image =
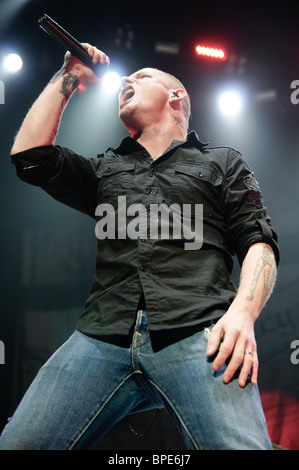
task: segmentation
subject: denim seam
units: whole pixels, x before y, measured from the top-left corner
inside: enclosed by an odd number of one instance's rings
[[[175,406],[172,402],[160,387],[154,382],[150,379],[148,379],[153,386],[158,390],[168,403],[171,407],[184,428],[189,438],[193,444],[196,450],[200,450],[196,442],[193,438],[180,414],[177,410]]]
[[[98,410],[93,415],[88,421],[88,424],[84,426],[83,430],[82,431],[78,433],[77,437],[74,438],[74,440],[68,448],[68,450],[72,450],[74,446],[80,439],[88,429],[90,426],[98,416],[114,395],[125,382],[132,376],[136,373],[136,371],[132,371],[126,378],[121,381],[118,385],[112,392]]]

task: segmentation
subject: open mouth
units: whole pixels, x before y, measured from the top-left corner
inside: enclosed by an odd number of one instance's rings
[[[123,97],[123,102],[124,102],[130,99],[134,96],[135,92],[133,88],[132,87],[128,87],[124,89],[122,93]]]

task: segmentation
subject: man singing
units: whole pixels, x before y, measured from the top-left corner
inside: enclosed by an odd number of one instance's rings
[[[54,144],[64,108],[80,83],[95,85],[99,80],[92,70],[67,53],[63,66],[46,87],[29,111],[16,137],[11,154],[18,176],[24,181],[42,188],[55,199],[94,218],[98,206],[113,207],[115,218],[115,236],[99,237],[94,276],[90,292],[74,333],[53,355],[40,370],[0,438],[0,449],[93,449],[101,438],[121,419],[128,414],[156,408],[166,409],[183,435],[188,449],[272,449],[257,388],[258,360],[254,324],[274,287],[279,256],[277,237],[266,212],[260,188],[241,153],[229,147],[210,147],[200,141],[194,131],[188,133],[190,104],[186,89],[175,77],[154,68],[145,68],[123,78],[119,101],[119,117],[130,133],[116,149],[112,148],[94,158],[86,158],[69,149]],[[194,229],[195,207],[202,206],[202,244],[186,249],[187,237],[169,230],[169,236],[150,236],[150,209],[154,204],[163,207],[191,208],[190,222]],[[134,237],[119,223],[120,199],[129,209],[125,222],[127,230],[138,208],[144,207],[147,231],[142,237]],[[104,52],[84,43],[93,63],[108,64],[109,59]],[[234,254],[241,265],[240,285],[236,291],[231,279]],[[169,216],[170,228],[174,228],[175,213]]]

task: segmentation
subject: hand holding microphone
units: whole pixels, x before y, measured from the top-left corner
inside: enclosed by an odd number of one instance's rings
[[[83,64],[93,71],[98,78],[97,81],[105,73],[110,62],[109,57],[103,52],[87,43],[82,44],[78,41],[57,23],[47,15],[43,15],[38,21],[39,26],[45,31],[54,39],[67,49],[70,52],[65,55],[65,64],[68,68],[72,66],[75,68]],[[89,79],[91,83],[96,81],[90,77]],[[80,60],[73,60],[74,57]]]
[[[106,54],[95,47],[87,43],[82,43],[88,54],[92,62],[92,66],[87,65],[75,56],[69,51],[65,54],[64,63],[62,69],[68,72],[70,72],[77,76],[80,83],[84,83],[94,85],[98,83],[106,72],[109,64],[109,59]]]

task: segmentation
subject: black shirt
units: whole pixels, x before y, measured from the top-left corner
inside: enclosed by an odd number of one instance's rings
[[[243,156],[237,151],[228,147],[211,147],[199,141],[195,132],[190,132],[186,142],[175,141],[155,162],[144,148],[131,137],[125,138],[117,149],[110,149],[94,158],[87,158],[59,146],[38,147],[11,156],[19,177],[28,183],[39,186],[59,201],[95,218],[95,234],[98,238],[95,272],[89,296],[76,326],[81,332],[117,343],[121,338],[126,345],[134,323],[138,305],[145,303],[152,337],[157,337],[161,348],[172,339],[191,333],[223,315],[235,297],[236,290],[231,280],[234,254],[241,264],[250,246],[258,242],[268,243],[273,248],[278,264],[279,254],[276,234],[267,215],[258,183]],[[202,233],[202,240],[191,240],[195,230]]]

